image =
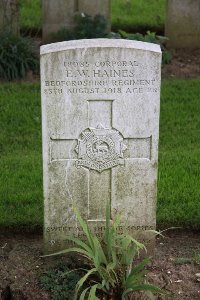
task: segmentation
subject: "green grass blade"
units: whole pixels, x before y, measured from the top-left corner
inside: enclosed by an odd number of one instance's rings
[[[80,289],[88,278],[88,277],[97,271],[96,268],[93,268],[87,272],[77,283],[77,286],[75,295],[77,295]]]
[[[99,241],[97,237],[95,237],[93,241],[94,243],[95,254],[94,259],[95,266],[98,268],[100,265],[104,264],[106,265],[108,263],[105,255],[100,242]]]
[[[91,287],[87,287],[81,294],[79,300],[84,300],[86,295],[86,294],[90,288]],[[78,297],[74,298],[74,300],[78,299],[76,298]]]
[[[116,228],[120,225],[121,219],[121,215],[119,214],[118,213],[115,217],[113,224],[113,228],[116,230],[118,229]]]
[[[86,235],[90,246],[93,251],[94,251],[93,235],[92,234],[89,228],[87,223],[83,220],[77,208],[75,207],[77,206],[72,207],[74,208],[74,211],[79,222],[83,230]]]
[[[137,274],[142,271],[145,266],[150,262],[150,260],[147,256],[147,258],[143,259],[141,263],[140,263],[132,269],[128,277],[127,278],[127,285],[130,279],[131,281],[132,276],[136,275]]]
[[[140,284],[144,282],[144,278],[145,272],[141,271],[137,274],[135,274],[129,277],[127,282],[126,280],[124,285],[125,287],[125,289],[133,288],[132,287]]]
[[[110,222],[111,216],[110,211],[110,207],[109,203],[107,203],[106,210],[106,224],[105,233],[104,237],[106,246],[106,251],[108,259],[109,260],[111,259],[111,255],[112,243],[113,239],[112,238],[112,234]]]
[[[122,295],[122,300],[126,300],[126,297],[125,296],[129,294],[129,293],[133,291],[130,287],[129,289],[125,290]]]
[[[71,236],[72,237],[67,237],[67,240],[73,241],[75,243],[79,246],[80,246],[85,250],[87,251],[91,258],[92,256],[93,258],[93,253],[91,248],[84,242],[78,238]]]
[[[154,293],[158,293],[164,295],[165,293],[164,291],[157,287],[151,284],[139,284],[141,285],[136,285],[131,288],[128,289],[124,294],[124,295],[126,294],[128,290],[135,291],[149,291]]]
[[[70,274],[70,273],[74,273],[73,272],[81,270],[86,272],[89,270],[81,268],[76,268],[78,269],[75,269],[62,273],[62,275],[60,276],[64,277]]]
[[[148,300],[155,300],[155,297],[154,297],[152,292],[148,291],[146,291],[146,295],[148,296]]]
[[[101,300],[96,296],[96,292],[98,285],[99,284],[96,284],[91,287],[89,295],[88,300]]]
[[[73,247],[75,248],[71,248],[65,249],[61,251],[54,253],[41,256],[41,257],[45,257],[52,256],[61,255],[72,252],[76,252],[80,254],[82,254],[87,257],[88,257],[88,252],[80,248]]]

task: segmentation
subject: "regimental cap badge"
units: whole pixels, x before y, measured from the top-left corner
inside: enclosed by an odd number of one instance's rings
[[[105,128],[102,124],[98,124],[96,128],[88,128],[84,130],[81,134],[81,139],[78,140],[78,144],[75,149],[78,154],[78,159],[76,162],[76,167],[84,167],[95,170],[101,172],[106,169],[108,169],[124,163],[123,157],[123,153],[127,147],[123,143],[123,137],[121,133],[117,130],[112,128]]]

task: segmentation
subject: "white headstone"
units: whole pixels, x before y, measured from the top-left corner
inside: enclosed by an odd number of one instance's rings
[[[193,49],[200,48],[200,0],[167,0],[166,24],[165,25],[165,35],[169,38],[168,45],[169,47],[178,48],[188,48]]]
[[[76,26],[75,16],[84,13],[93,17],[96,15],[100,15],[104,16],[107,21],[108,25],[108,32],[110,29],[110,0],[97,0],[93,1],[87,0],[42,0],[43,6],[42,4],[43,10],[43,40],[47,40],[51,37],[52,33],[56,33],[63,28],[71,30]]]
[[[84,237],[73,211],[73,203],[77,206],[81,214],[97,235],[101,236],[105,223],[106,206],[109,202],[112,218],[118,211],[122,217],[122,225],[117,229],[121,232],[126,229],[136,237],[146,237],[146,230],[156,228],[156,193],[158,150],[160,87],[161,50],[158,45],[134,41],[122,40],[96,39],[65,42],[41,46],[41,79],[42,101],[43,145],[44,189],[45,207],[45,221],[44,232],[46,253],[64,248],[66,244],[65,240],[67,235],[76,234],[80,237]]]

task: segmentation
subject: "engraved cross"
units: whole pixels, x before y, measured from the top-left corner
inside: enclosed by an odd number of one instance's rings
[[[125,165],[126,159],[151,159],[151,146],[152,140],[151,136],[139,138],[135,137],[123,137],[123,134],[115,128],[113,128],[113,104],[114,100],[88,100],[88,127],[81,134],[81,138],[76,137],[73,139],[59,139],[51,138],[51,143],[50,152],[51,162],[61,160],[67,160],[74,161],[74,165],[77,167],[82,167],[86,168],[88,176],[88,221],[93,222],[104,221],[106,203],[112,203],[112,168],[119,165]],[[101,210],[97,204],[98,198],[101,203]]]

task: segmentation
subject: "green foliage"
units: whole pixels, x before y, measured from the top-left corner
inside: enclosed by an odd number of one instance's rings
[[[154,32],[147,31],[145,35],[144,35],[140,33],[126,33],[125,31],[119,30],[119,33],[122,38],[127,39],[134,40],[151,43],[159,44],[161,48],[162,52],[162,62],[163,64],[167,64],[171,62],[172,58],[172,56],[170,52],[166,50],[165,45],[165,44],[168,39],[167,37],[156,35],[156,33]]]
[[[79,299],[83,300],[86,299],[90,300],[98,299],[98,291],[114,299],[120,299],[125,300],[130,293],[142,291],[148,292],[148,295],[153,297],[153,293],[157,293],[164,294],[162,290],[155,286],[146,282],[144,268],[149,261],[149,257],[144,259],[138,263],[133,261],[138,259],[141,250],[146,250],[145,246],[134,239],[127,233],[118,233],[117,229],[120,223],[120,216],[118,215],[111,222],[111,218],[109,206],[107,206],[106,213],[106,224],[104,234],[102,240],[98,239],[95,234],[93,234],[88,225],[82,218],[76,207],[74,209],[77,218],[86,237],[86,242],[74,237],[67,238],[76,245],[73,247],[53,254],[51,255],[65,254],[71,252],[76,252],[86,258],[87,258],[90,266],[89,270],[85,270],[86,274],[77,282],[74,299],[78,299],[78,294],[83,285],[90,280],[90,285],[82,291]]]
[[[54,267],[50,269],[46,272],[42,274],[39,280],[41,285],[47,290],[49,291],[51,295],[51,299],[56,300],[69,300],[73,299],[74,291],[76,285],[82,274],[80,271],[75,270],[75,271],[71,270],[70,265],[62,262],[60,262]]]
[[[166,51],[166,47],[163,51],[162,49],[162,64],[170,64],[172,60],[172,55],[167,49]]]
[[[9,80],[20,79],[25,77],[26,73],[31,70],[34,72],[38,70],[39,66],[39,59],[35,48],[33,43],[31,39],[27,38],[21,37],[16,36],[9,32],[1,32],[0,35],[0,78],[5,80]]]
[[[82,14],[78,16],[77,17],[77,28],[76,30],[77,34],[77,38],[81,39],[84,38],[89,38],[87,39],[96,38],[102,38],[106,36],[107,22],[104,16],[100,15],[95,15],[97,16],[92,17],[86,14]]]
[[[82,39],[101,38],[106,37],[106,33],[107,23],[105,17],[100,15],[97,15],[93,17],[90,16],[82,13],[82,14],[76,16],[76,20],[77,24],[75,29],[72,31],[66,30],[68,29],[63,28],[56,33],[52,34],[52,40],[57,42],[67,40]]]

